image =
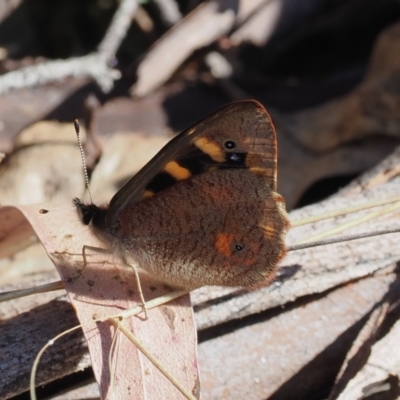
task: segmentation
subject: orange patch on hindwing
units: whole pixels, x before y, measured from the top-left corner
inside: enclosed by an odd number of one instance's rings
[[[217,252],[229,259],[231,263],[239,263],[243,266],[251,267],[256,261],[260,250],[260,245],[254,243],[250,243],[246,241],[244,243],[240,240],[238,240],[235,234],[227,233],[220,232],[215,235],[215,239],[214,246]]]
[[[228,258],[232,256],[231,246],[234,239],[234,235],[233,234],[223,233],[217,233],[215,236],[215,249],[221,254]]]
[[[271,224],[270,222],[270,224],[262,226],[260,227],[262,228],[264,232],[266,237],[269,239],[273,239],[276,235],[276,231],[275,227],[273,223]]]

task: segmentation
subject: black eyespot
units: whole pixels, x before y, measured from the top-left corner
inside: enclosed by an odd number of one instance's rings
[[[225,142],[224,145],[226,149],[234,149],[236,147],[236,143],[233,141],[229,140]]]
[[[235,249],[239,251],[243,250],[243,246],[238,244],[236,246],[235,244]]]

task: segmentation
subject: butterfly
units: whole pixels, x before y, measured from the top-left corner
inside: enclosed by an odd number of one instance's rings
[[[267,284],[273,279],[278,263],[285,255],[285,236],[289,226],[284,200],[277,192],[277,146],[275,130],[270,117],[264,107],[253,99],[229,104],[204,118],[175,137],[146,165],[116,193],[107,206],[84,204],[80,199],[73,199],[83,223],[90,226],[94,233],[115,250],[132,260],[157,279],[173,286],[189,290],[205,285],[239,286],[252,287]]]

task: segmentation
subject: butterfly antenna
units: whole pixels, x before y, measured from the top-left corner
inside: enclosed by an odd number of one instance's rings
[[[79,149],[80,151],[84,174],[85,180],[86,188],[88,192],[91,204],[92,203],[93,203],[90,189],[89,180],[87,169],[87,166],[85,158],[84,153],[82,142],[80,134],[80,126],[79,122],[76,118],[74,121],[74,127],[76,132]],[[50,212],[55,212],[64,211],[76,208],[75,206],[71,207],[68,207],[56,209],[51,209],[51,210],[43,208],[39,210],[39,213],[44,214],[46,214]]]
[[[80,133],[80,126],[79,122],[76,118],[74,121],[74,127],[76,132],[79,149],[80,151],[83,168],[84,175],[85,179],[86,189],[87,189],[90,200],[90,201],[93,205],[93,202],[90,187],[88,174],[87,170],[87,166],[86,162],[82,143]]]

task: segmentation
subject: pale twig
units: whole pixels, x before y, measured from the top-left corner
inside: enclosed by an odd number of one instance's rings
[[[292,228],[312,223],[321,221],[325,219],[328,219],[368,209],[397,202],[400,202],[400,197],[395,197],[393,198],[385,199],[374,201],[372,201],[354,206],[332,211],[317,215],[315,215],[290,222],[291,229]]]
[[[355,240],[377,236],[396,233],[400,233],[400,227],[396,227],[396,228],[364,233],[360,234],[350,235],[343,236],[330,239],[302,242],[300,242],[297,244],[287,247],[287,251],[295,251],[309,248],[322,246]]]
[[[182,19],[182,15],[179,9],[177,2],[174,0],[152,0],[159,10],[162,21],[169,27],[175,25],[178,21]]]
[[[48,341],[46,345],[42,347],[42,348],[37,355],[35,359],[31,370],[30,381],[30,396],[31,400],[36,400],[35,379],[39,362],[43,354],[47,349],[49,347],[53,345],[55,341],[69,333],[83,327],[81,325],[77,325],[63,332],[56,336],[52,339]]]
[[[106,58],[110,58],[114,56],[126,34],[131,24],[133,18],[136,12],[138,4],[138,0],[124,0],[115,14],[104,38],[98,47],[98,53],[102,55]]]
[[[341,224],[335,227],[310,237],[298,243],[299,244],[312,242],[316,241],[320,241],[324,239],[332,236],[343,231],[359,225],[361,224],[377,218],[380,216],[396,211],[400,210],[400,202],[396,202],[389,207],[386,207],[373,213],[369,213],[363,216],[350,221],[346,223]]]
[[[177,290],[151,300],[146,302],[146,306],[147,310],[154,308],[171,301],[175,299],[190,293],[190,291],[179,291]],[[112,318],[116,318],[125,319],[133,316],[143,312],[143,306],[139,305],[121,312],[117,314],[103,318],[99,318],[98,321],[103,321],[108,320]]]
[[[52,291],[64,289],[64,285],[63,285],[62,281],[53,282],[34,287],[7,292],[0,293],[0,303],[3,302],[13,300],[19,298],[28,296],[34,294],[42,293],[46,293]]]
[[[90,78],[94,80],[105,93],[112,89],[114,81],[120,78],[120,73],[109,65],[122,41],[129,27],[137,7],[137,0],[124,0],[115,14],[104,38],[98,47],[97,52],[81,57],[72,58],[65,60],[61,60],[49,61],[44,63],[23,68],[7,73],[0,77],[0,94],[5,93],[13,89],[19,89],[41,85],[71,77],[80,78]]]

